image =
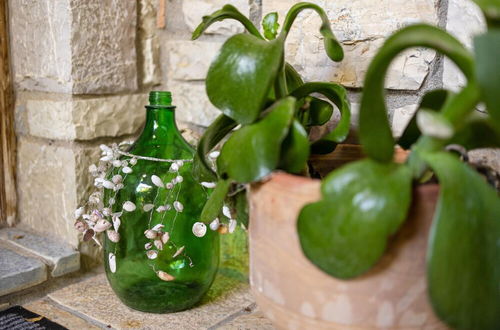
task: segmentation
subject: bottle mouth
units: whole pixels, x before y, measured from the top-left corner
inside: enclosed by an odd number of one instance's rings
[[[151,91],[149,94],[149,105],[152,106],[172,106],[172,93],[169,91]]]

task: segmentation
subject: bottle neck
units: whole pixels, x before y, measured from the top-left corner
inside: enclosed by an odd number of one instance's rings
[[[146,107],[146,121],[144,129],[139,139],[140,140],[147,140],[151,142],[155,141],[161,144],[173,143],[171,142],[180,135],[175,120],[175,106],[150,106],[152,105]]]

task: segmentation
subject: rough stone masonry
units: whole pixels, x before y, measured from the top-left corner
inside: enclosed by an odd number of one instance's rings
[[[171,90],[179,110],[177,116],[181,126],[204,129],[218,114],[205,95],[204,80],[209,64],[224,41],[232,34],[243,30],[235,21],[218,22],[198,41],[190,41],[190,35],[203,16],[230,2],[257,23],[266,12],[277,11],[281,17],[297,0],[143,0],[133,1],[111,0],[9,0],[12,57],[16,96],[16,128],[19,142],[18,179],[20,221],[36,230],[48,232],[75,246],[79,245],[77,232],[72,228],[72,212],[81,202],[90,184],[87,174],[88,165],[97,157],[96,147],[101,143],[126,139],[138,132],[144,120],[143,106],[147,101],[146,93],[153,88]],[[311,0],[326,10],[336,34],[345,49],[345,60],[337,65],[326,58],[318,30],[319,20],[313,12],[304,12],[299,16],[287,43],[287,60],[295,66],[307,81],[321,80],[341,83],[348,87],[354,110],[356,110],[368,64],[387,36],[397,29],[412,23],[425,22],[445,28],[470,47],[472,36],[486,27],[478,9],[469,0]],[[453,64],[427,49],[412,49],[400,56],[393,64],[386,82],[390,117],[395,134],[399,134],[412,114],[421,95],[427,90],[440,87],[458,89],[465,81]],[[480,157],[500,167],[499,150],[479,153]],[[165,7],[165,16],[157,14],[161,1]],[[83,252],[92,255],[92,249],[81,245]]]

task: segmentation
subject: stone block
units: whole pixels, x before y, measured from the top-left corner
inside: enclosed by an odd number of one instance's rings
[[[157,1],[153,0],[140,0],[138,3],[138,11],[139,15],[138,20],[138,31],[137,29],[139,43],[137,53],[140,71],[139,73],[140,81],[142,86],[151,86],[159,84],[161,82],[160,61],[160,49],[158,36],[156,34],[156,27]]]
[[[196,125],[207,126],[220,114],[220,111],[211,104],[206,94],[204,83],[185,82],[177,81],[169,81],[167,85],[168,90],[172,91],[173,95],[173,104],[177,106],[176,113],[176,117],[178,121],[188,122]]]
[[[169,43],[167,47],[169,55],[169,65],[171,74],[168,76],[178,80],[204,80],[208,71],[210,65],[222,44],[221,42],[188,41],[174,41]]]
[[[449,0],[448,4],[447,23],[446,27],[447,31],[453,35],[467,47],[472,50],[474,36],[486,30],[486,25],[484,17],[479,8],[471,0]],[[466,81],[465,77],[455,64],[449,59],[445,57],[443,71],[443,84],[445,88],[457,91],[465,85]]]
[[[38,232],[49,235],[76,248],[79,244],[79,234],[74,228],[74,211],[82,202],[87,195],[91,186],[88,170],[88,166],[99,157],[99,149],[94,146],[82,146],[75,144],[66,144],[42,141],[20,136],[18,143],[18,169],[17,173],[18,187],[18,206],[20,222]]]
[[[218,330],[237,330],[241,329],[250,330],[276,330],[271,321],[265,317],[261,311],[257,310],[250,312],[243,312],[235,318],[228,322],[224,323],[217,327]]]
[[[20,255],[10,250],[0,246],[0,296],[22,290],[44,282],[47,278],[46,266],[41,262],[36,259]]]
[[[137,12],[136,14],[136,1],[103,0],[69,0],[51,1],[9,0],[11,34],[17,37],[11,39],[14,78],[14,82],[19,89],[79,94],[99,94],[135,90],[137,86],[136,52],[135,45]]]
[[[144,106],[148,103],[146,94],[133,94],[88,98],[83,98],[60,95],[46,95],[42,93],[21,93],[16,102],[16,108],[24,108],[24,117],[26,122],[25,129],[27,134],[38,137],[61,140],[89,140],[101,137],[113,137],[135,133],[143,125],[145,118]]]
[[[315,12],[308,10],[301,13],[297,18],[287,40],[287,59],[304,77],[308,81],[333,81],[349,87],[362,87],[364,76],[371,60],[383,43],[386,37],[399,28],[417,22],[427,22],[433,24],[437,24],[436,0],[409,0],[356,1],[344,0],[335,1],[321,0],[312,0],[324,8],[330,20],[334,33],[344,46],[345,58],[341,63],[332,62],[325,53],[321,34],[319,32],[320,20]],[[435,52],[424,49],[412,49],[399,56],[392,64],[386,82],[386,87],[391,89],[410,90],[418,90],[429,72],[429,64],[434,60]],[[279,11],[281,23],[287,10],[299,0],[273,0],[263,2],[263,14],[273,11]]]
[[[201,22],[204,15],[209,15],[215,11],[221,9],[225,4],[229,3],[234,6],[246,16],[248,16],[250,11],[249,2],[248,0],[235,0],[230,2],[223,0],[191,0],[187,1],[182,1],[182,10],[185,22],[192,33]],[[244,30],[243,26],[238,22],[233,20],[225,20],[227,21],[215,23],[205,33],[209,34],[230,35],[243,32]]]
[[[112,290],[103,274],[64,288],[49,294],[50,298],[66,308],[71,309],[92,319],[116,329],[130,328],[153,329],[193,329],[208,328],[219,323],[231,315],[245,308],[253,303],[253,299],[249,291],[248,285],[220,275],[217,277],[207,295],[200,304],[189,310],[181,312],[168,314],[151,314],[132,310],[121,303]],[[106,308],[103,308],[102,302],[106,302]]]
[[[392,120],[392,129],[394,137],[400,137],[404,131],[414,114],[417,109],[417,104],[413,104],[394,109]]]
[[[42,259],[51,268],[51,277],[56,277],[71,273],[80,269],[80,253],[69,246],[58,241],[29,232],[14,228],[8,228],[0,230],[0,238]]]

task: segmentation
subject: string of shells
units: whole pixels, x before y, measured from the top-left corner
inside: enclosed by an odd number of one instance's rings
[[[89,172],[93,179],[95,188],[84,205],[75,210],[75,229],[82,233],[83,241],[93,240],[98,246],[102,247],[100,237],[104,232],[111,242],[116,243],[120,241],[119,228],[124,214],[132,212],[142,212],[151,214],[148,228],[143,234],[150,241],[144,245],[146,259],[155,260],[168,243],[176,248],[172,258],[182,255],[189,259],[191,268],[195,265],[186,253],[186,246],[176,247],[170,240],[170,233],[166,231],[163,223],[166,212],[171,210],[175,211],[174,224],[178,213],[184,212],[184,205],[176,198],[179,194],[184,178],[178,173],[184,164],[193,160],[171,160],[140,156],[129,154],[125,150],[132,142],[124,142],[119,144],[105,145],[100,145],[101,157],[98,164],[92,164],[89,168]],[[170,162],[169,172],[175,175],[171,181],[165,182],[156,174],[149,175],[151,182],[158,190],[163,189],[173,192],[177,188],[177,193],[167,194],[174,200],[156,201],[139,206],[131,201],[126,201],[117,208],[116,197],[119,191],[124,188],[124,182],[127,176],[134,172],[134,167],[139,159],[149,161]],[[229,207],[224,206],[222,212],[227,223],[217,218],[207,224],[200,222],[193,223],[192,234],[200,238],[205,236],[208,229],[222,234],[233,233],[237,225]],[[175,277],[161,270],[157,270],[152,267],[159,279],[166,281],[173,281]],[[112,273],[116,273],[116,253],[108,253],[108,260],[109,268]],[[154,212],[163,214],[161,223],[151,226],[151,219]],[[215,182],[201,182],[200,184],[207,189],[215,188]],[[109,191],[113,197],[109,197],[105,206],[104,195],[105,190]],[[217,151],[210,154],[209,158],[215,160],[218,155]],[[112,170],[115,174],[109,179],[108,173]],[[113,213],[113,209],[119,211]]]

